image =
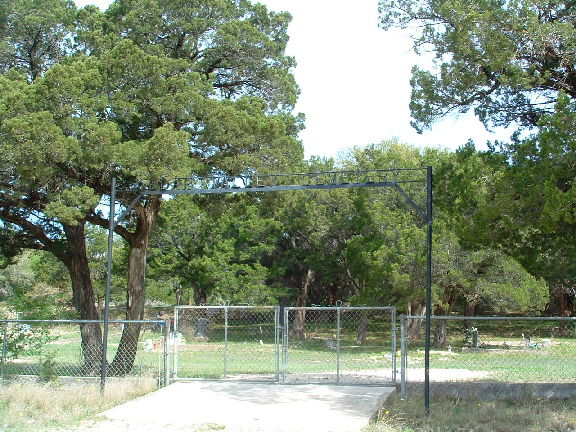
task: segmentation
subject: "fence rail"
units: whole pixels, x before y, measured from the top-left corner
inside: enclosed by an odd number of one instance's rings
[[[464,316],[431,316],[433,344],[430,353],[430,380],[438,382],[481,382],[514,383],[576,383],[576,318],[568,317],[486,317]],[[424,370],[424,346],[421,333],[424,316],[400,316],[401,327],[400,335],[401,353],[401,393],[406,398],[408,382],[418,383],[423,380]]]
[[[21,376],[33,376],[45,381],[52,381],[58,379],[98,379],[102,360],[102,320],[22,320],[8,319],[0,321],[0,332],[2,352],[0,360],[0,378],[7,378]],[[109,347],[107,359],[109,365],[108,370],[110,376],[128,376],[154,379],[159,385],[167,382],[168,351],[165,342],[165,322],[160,320],[111,320],[108,341]]]

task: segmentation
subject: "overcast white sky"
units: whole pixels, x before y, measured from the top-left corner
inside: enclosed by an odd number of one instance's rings
[[[295,110],[306,115],[306,129],[299,135],[304,144],[306,155],[335,156],[340,150],[357,145],[365,145],[396,137],[403,142],[424,146],[440,146],[455,149],[471,138],[483,149],[487,140],[504,139],[508,136],[502,132],[498,135],[487,132],[479,121],[470,115],[446,119],[431,130],[419,135],[410,126],[409,100],[410,96],[410,69],[415,64],[426,64],[426,60],[412,54],[409,36],[398,31],[384,31],[378,28],[377,0],[358,0],[354,2],[347,0],[259,0],[273,10],[290,12],[294,18],[289,28],[290,40],[287,53],[296,58],[298,65],[294,72],[302,92]],[[77,5],[95,4],[105,10],[112,0],[75,0]]]

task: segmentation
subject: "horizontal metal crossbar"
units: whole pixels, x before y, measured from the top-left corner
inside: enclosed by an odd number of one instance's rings
[[[278,309],[280,306],[261,306],[239,305],[240,306],[234,305],[216,305],[204,306],[184,305],[179,306],[175,306],[175,309],[181,310],[184,309],[195,309],[199,310],[210,309],[240,309],[261,310],[271,310]]]
[[[429,318],[440,320],[467,320],[471,321],[478,320],[510,321],[572,321],[576,322],[576,317],[520,317],[516,316],[512,317],[490,316],[437,316],[433,315]],[[427,317],[421,315],[415,316],[408,315],[404,317],[407,319],[424,319]]]
[[[39,323],[62,324],[86,324],[90,323],[103,324],[105,320],[87,320],[77,319],[79,320],[72,319],[50,320],[28,319],[9,319],[3,320],[3,318],[0,322],[13,323]],[[114,324],[162,324],[165,322],[162,320],[108,320],[109,323]]]
[[[116,189],[120,192],[138,192],[146,194],[172,194],[189,193],[196,194],[219,193],[230,193],[238,190],[247,191],[269,191],[346,188],[357,187],[383,187],[406,183],[426,183],[426,177],[417,174],[425,170],[420,168],[408,169],[387,169],[356,171],[337,171],[302,173],[276,174],[260,174],[232,176],[228,175],[194,176],[179,178],[169,181],[163,179],[146,183],[139,183],[126,187]]]
[[[341,189],[359,188],[392,187],[396,187],[398,183],[392,182],[369,182],[365,183],[352,183],[330,184],[294,185],[268,186],[258,186],[254,187],[250,186],[243,187],[192,189],[167,189],[145,190],[140,193],[143,195],[154,195],[163,194],[167,195],[198,194],[220,194],[240,192],[266,192],[283,191],[306,190],[318,190]]]
[[[323,311],[330,310],[352,311],[373,310],[371,311],[378,310],[396,310],[396,306],[372,306],[374,307],[368,306],[357,306],[359,307],[351,306],[313,306],[309,307],[286,307],[283,309],[292,311],[297,310],[319,310]]]

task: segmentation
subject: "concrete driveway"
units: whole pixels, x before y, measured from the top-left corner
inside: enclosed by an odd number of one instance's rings
[[[271,432],[357,432],[366,425],[385,399],[394,391],[393,387],[310,385],[288,385],[198,381],[194,382],[179,382],[104,412],[100,421],[75,430],[79,432],[152,432],[200,431]]]

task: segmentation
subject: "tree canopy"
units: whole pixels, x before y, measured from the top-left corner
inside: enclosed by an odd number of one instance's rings
[[[504,126],[535,127],[543,114],[552,113],[559,94],[564,93],[572,99],[576,98],[576,36],[575,21],[576,5],[570,1],[526,0],[475,0],[471,1],[449,0],[380,0],[379,5],[381,25],[384,29],[398,27],[411,29],[414,39],[414,47],[417,52],[432,51],[434,55],[434,70],[427,70],[417,67],[413,69],[411,82],[412,86],[411,110],[414,127],[420,131],[429,127],[436,121],[451,113],[465,112],[471,109],[486,126]]]
[[[216,172],[235,173],[276,170],[302,158],[302,146],[296,138],[303,119],[290,113],[299,92],[291,73],[294,60],[285,55],[289,14],[268,12],[264,6],[230,0],[209,0],[193,3],[178,1],[115,1],[105,13],[90,5],[78,10],[70,0],[34,1],[1,1],[0,149],[5,156],[1,162],[0,211],[3,254],[13,255],[22,247],[50,251],[67,265],[71,275],[75,304],[81,318],[95,319],[97,314],[85,243],[85,226],[89,223],[107,227],[108,221],[101,205],[107,202],[112,176],[117,177],[121,185],[167,177]],[[115,231],[128,243],[127,319],[142,319],[145,299],[145,270],[149,236],[161,206],[161,197],[150,197],[137,204],[126,225],[119,225]],[[134,198],[128,193],[118,197],[124,206]],[[93,328],[92,345],[98,346],[99,330]],[[128,360],[132,355],[119,354]]]
[[[495,247],[514,257],[535,276],[545,278],[556,298],[555,310],[563,314],[571,314],[575,301],[574,243],[575,217],[574,174],[573,166],[575,155],[574,128],[576,117],[576,5],[570,1],[522,0],[434,1],[381,0],[380,4],[381,26],[386,29],[395,26],[410,29],[414,35],[414,49],[418,52],[429,50],[436,56],[431,70],[413,68],[411,110],[414,128],[421,131],[447,115],[472,110],[486,126],[505,126],[516,130],[509,142],[489,143],[489,151],[477,152],[473,143],[461,147],[455,160],[439,166],[441,189],[440,200],[455,218],[459,236],[468,244]]]

